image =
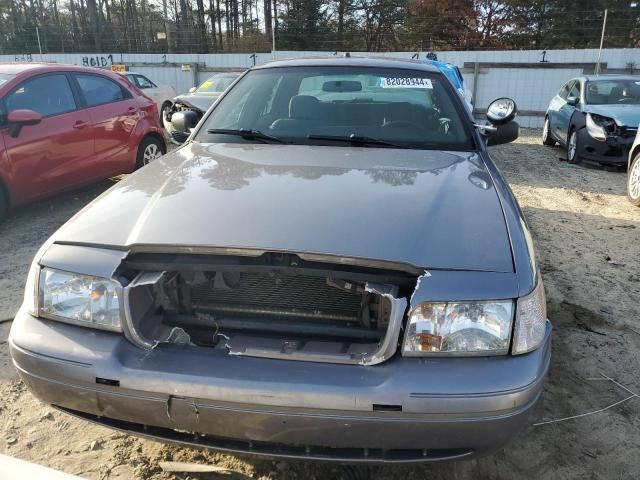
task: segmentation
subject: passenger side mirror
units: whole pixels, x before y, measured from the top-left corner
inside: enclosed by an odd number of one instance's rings
[[[171,122],[172,126],[176,131],[185,133],[196,126],[198,122],[198,116],[196,112],[192,111],[180,111],[172,114],[171,118]]]
[[[41,122],[42,116],[37,112],[27,109],[19,109],[8,112],[7,120],[10,137],[17,138],[23,126],[28,126],[35,125]]]
[[[195,87],[191,87],[188,91],[189,93],[193,93],[195,92],[197,88]]]
[[[517,106],[514,100],[510,98],[499,98],[489,104],[486,115],[490,123],[495,126],[509,123],[511,121],[516,117],[518,111]]]
[[[568,105],[575,106],[577,105],[579,101],[578,97],[568,97],[566,101]]]
[[[519,136],[519,124],[513,120],[508,123],[494,126],[494,130],[487,132],[487,145],[492,146],[509,143],[515,141]]]

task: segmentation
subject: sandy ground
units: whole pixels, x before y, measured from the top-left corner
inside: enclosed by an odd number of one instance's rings
[[[575,166],[559,161],[560,149],[540,146],[539,131],[524,131],[518,142],[494,148],[492,154],[514,190],[532,230],[547,292],[549,315],[554,325],[553,358],[550,376],[531,423],[574,415],[602,408],[630,395],[610,381],[588,380],[607,375],[635,393],[640,390],[640,210],[631,206],[624,197],[625,174]],[[289,479],[365,478],[386,479],[633,479],[640,477],[640,397],[595,415],[537,427],[531,425],[502,452],[479,460],[415,467],[348,468],[322,464],[240,458],[165,445],[128,436],[80,421],[38,403],[18,380],[9,359],[6,341],[10,323],[0,325],[0,452],[43,464],[92,479],[118,479],[221,478],[210,474],[167,475],[158,466],[160,460],[177,460],[216,464],[236,468],[256,478]],[[21,302],[23,284],[32,256],[43,241],[74,212],[109,185],[105,183],[83,191],[69,194],[16,211],[0,228],[0,319],[10,318]]]

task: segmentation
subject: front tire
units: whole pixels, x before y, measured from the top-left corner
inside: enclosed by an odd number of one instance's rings
[[[544,125],[543,128],[542,139],[543,145],[550,146],[556,145],[556,141],[551,137],[550,131],[551,127],[550,125],[550,121],[548,117],[545,117]]]
[[[640,152],[635,155],[635,156],[632,162],[627,175],[627,197],[631,203],[636,206],[640,206]]]
[[[168,115],[173,107],[173,105],[169,102],[165,102],[162,106],[161,113],[160,111],[161,124],[168,133],[172,130],[171,122],[167,120]]]
[[[569,138],[567,144],[567,161],[572,164],[576,164],[579,160],[578,151],[579,146],[578,141],[578,132],[574,129],[572,129],[569,134]]]
[[[136,159],[136,169],[139,169],[160,157],[165,153],[165,146],[163,142],[156,137],[150,135],[143,138],[139,146]]]

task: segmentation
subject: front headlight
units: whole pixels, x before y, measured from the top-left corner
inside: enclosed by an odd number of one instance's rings
[[[613,119],[594,114],[587,113],[586,118],[586,127],[587,131],[591,137],[598,141],[603,142],[607,141],[608,132],[613,132],[615,129],[615,123]]]
[[[121,331],[121,317],[120,300],[122,288],[120,284],[110,279],[68,272],[45,267],[40,270],[39,279],[38,314],[42,317],[75,324],[115,331]]]
[[[411,311],[406,328],[402,351],[404,356],[446,355],[499,355],[508,353],[512,324],[514,303],[511,299],[503,301],[491,301],[436,303],[421,303]]]
[[[543,282],[539,278],[536,288],[528,295],[517,300],[516,315],[512,353],[515,354],[521,354],[529,352],[538,347],[544,339],[546,330],[546,303]]]

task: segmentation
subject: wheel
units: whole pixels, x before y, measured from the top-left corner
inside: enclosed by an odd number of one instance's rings
[[[172,104],[169,102],[165,102],[162,106],[162,108],[160,114],[160,122],[167,132],[170,132],[172,129],[171,122],[167,120],[167,118],[172,108]]]
[[[165,147],[162,141],[153,136],[146,136],[139,145],[136,161],[136,168],[141,168],[164,154]]]
[[[640,206],[640,153],[635,155],[630,168],[628,172],[627,181],[627,196],[630,202],[636,206]]]
[[[567,144],[567,161],[572,164],[576,164],[579,160],[578,153],[578,135],[577,131],[572,129],[569,134],[569,140]]]
[[[542,139],[543,145],[550,146],[552,146],[556,144],[556,142],[552,137],[550,133],[550,122],[548,117],[546,117],[544,123],[542,135]]]

